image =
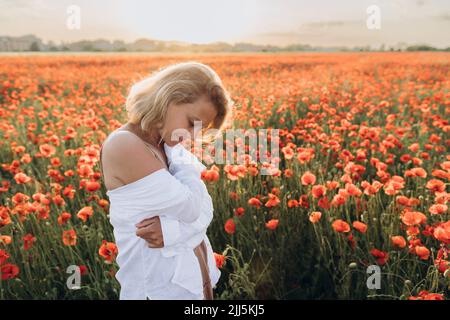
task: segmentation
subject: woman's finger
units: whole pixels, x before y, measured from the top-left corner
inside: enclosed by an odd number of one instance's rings
[[[144,238],[150,236],[152,236],[155,231],[153,228],[153,225],[148,225],[150,226],[139,228],[137,229],[136,234],[139,237]]]
[[[154,241],[158,241],[158,237],[154,236],[146,236],[144,239],[147,241],[154,242]]]
[[[143,220],[134,226],[137,226],[135,227],[139,228],[145,227],[151,224],[155,223],[156,219],[156,217],[151,217],[153,218],[148,218]]]
[[[163,242],[161,241],[147,241],[147,243],[148,247],[153,248],[162,248],[163,246]]]

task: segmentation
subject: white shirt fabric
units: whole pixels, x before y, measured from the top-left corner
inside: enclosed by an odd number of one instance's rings
[[[121,286],[120,300],[160,299],[204,299],[202,275],[198,259],[193,250],[204,240],[207,247],[208,266],[210,271],[211,285],[214,288],[220,278],[221,272],[216,265],[211,245],[206,233],[213,216],[213,204],[204,182],[200,179],[201,173],[206,167],[190,152],[179,143],[172,147],[164,145],[170,169],[162,168],[132,183],[107,191],[110,202],[109,214],[118,251],[116,261],[119,267],[116,277]],[[152,216],[159,216],[164,240],[164,248],[149,248],[146,241],[136,235],[136,224]]]

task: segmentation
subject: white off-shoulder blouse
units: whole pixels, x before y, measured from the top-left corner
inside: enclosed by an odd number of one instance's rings
[[[121,287],[120,300],[139,299],[203,299],[203,282],[199,262],[193,250],[204,240],[207,248],[211,285],[214,288],[220,278],[221,272],[216,265],[211,245],[206,233],[213,216],[213,204],[206,187],[200,176],[205,167],[194,155],[179,143],[172,147],[164,145],[170,169],[162,168],[136,181],[106,192],[110,202],[109,214],[118,251],[116,261],[119,267],[116,277]],[[164,248],[149,248],[146,241],[136,235],[136,224],[152,216],[159,216],[164,240]]]

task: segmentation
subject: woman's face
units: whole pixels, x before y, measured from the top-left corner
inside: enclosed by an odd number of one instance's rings
[[[194,140],[195,138],[202,129],[207,127],[213,121],[217,114],[216,108],[206,96],[203,96],[192,103],[185,103],[177,105],[171,103],[168,107],[165,122],[161,130],[161,136],[167,145],[172,146],[184,140],[189,139]]]

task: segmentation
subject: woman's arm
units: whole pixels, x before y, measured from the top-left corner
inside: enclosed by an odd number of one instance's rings
[[[201,232],[206,230],[211,222],[213,217],[213,207],[212,200],[209,194],[207,194],[207,202],[208,202],[206,207],[198,208],[202,211],[200,217],[195,221],[191,223],[187,223],[165,216],[164,215],[160,216],[161,234],[163,245],[165,247],[171,246],[184,243],[190,238],[195,235]]]
[[[200,179],[201,173],[206,167],[191,153],[180,144],[170,147],[166,144],[164,146],[169,164],[169,172],[178,180],[182,183],[187,184],[191,183],[192,175],[204,186],[202,194],[196,208],[199,214],[197,219],[191,222],[181,221],[171,216],[162,214],[158,217],[153,217],[142,221],[136,225],[138,228],[137,235],[148,241],[150,247],[166,247],[182,243],[194,235],[206,230],[212,220],[213,214],[213,209],[212,200],[203,181]]]
[[[138,227],[137,235],[146,240],[150,248],[159,248],[175,246],[180,244],[184,244],[192,237],[207,229],[213,218],[213,209],[212,200],[208,193],[207,198],[207,206],[198,209],[201,210],[201,215],[197,220],[191,223],[186,223],[164,215],[152,217],[144,220],[135,226]]]
[[[137,137],[130,133],[117,133],[103,148],[104,155],[109,152],[109,159],[113,171],[128,183],[120,187],[106,192],[118,211],[122,207],[129,209],[131,219],[139,221],[144,217],[153,217],[163,214],[185,222],[192,222],[198,219],[200,215],[197,205],[203,201],[204,192],[207,192],[205,184],[199,179],[202,167],[186,164],[181,161],[179,153],[176,153],[170,167],[174,175],[161,166],[160,162],[143,147],[143,142]],[[185,149],[180,145],[172,148],[174,150]]]

